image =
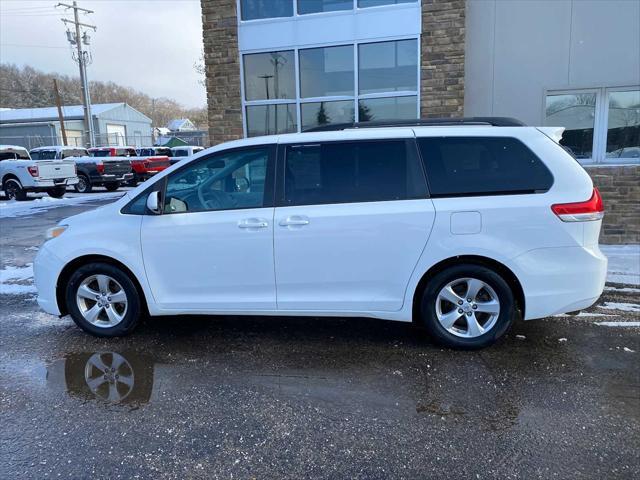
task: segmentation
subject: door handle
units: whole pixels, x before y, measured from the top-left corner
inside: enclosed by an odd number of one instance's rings
[[[293,226],[299,226],[299,227],[307,225],[311,222],[306,216],[299,216],[291,216],[284,219],[279,222],[279,225],[284,227]]]
[[[269,224],[266,220],[262,219],[253,218],[249,219],[245,219],[238,222],[238,227],[245,229],[256,229],[267,228]]]

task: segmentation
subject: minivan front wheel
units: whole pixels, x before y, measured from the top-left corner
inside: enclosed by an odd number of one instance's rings
[[[105,337],[123,336],[132,331],[139,322],[141,313],[141,301],[136,287],[128,275],[116,266],[105,263],[91,263],[78,268],[71,276],[67,285],[66,296],[67,309],[75,323],[84,330],[96,336]]]
[[[504,334],[513,321],[516,312],[514,295],[508,283],[496,272],[484,266],[470,264],[468,265],[456,265],[436,274],[428,283],[423,294],[420,311],[422,323],[430,334],[437,342],[450,347],[471,349],[489,346]]]

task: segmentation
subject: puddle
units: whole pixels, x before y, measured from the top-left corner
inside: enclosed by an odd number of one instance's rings
[[[47,385],[56,390],[63,390],[70,396],[86,400],[103,402],[109,404],[144,404],[149,402],[152,394],[154,379],[154,361],[150,356],[138,353],[126,352],[122,353],[109,351],[73,353],[53,363],[47,367]]]

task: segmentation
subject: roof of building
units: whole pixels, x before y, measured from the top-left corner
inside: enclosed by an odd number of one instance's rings
[[[58,112],[56,107],[46,107],[42,108],[34,108],[18,109],[0,110],[0,122],[26,122],[35,121],[58,120]],[[83,105],[74,105],[72,106],[66,106],[62,107],[64,120],[79,119],[84,118]],[[99,115],[109,110],[127,105],[125,102],[119,103],[91,104],[92,115]]]
[[[182,129],[189,130],[195,130],[196,128],[194,124],[190,120],[185,118],[179,119],[174,119],[168,122],[167,128],[171,131],[181,131]]]

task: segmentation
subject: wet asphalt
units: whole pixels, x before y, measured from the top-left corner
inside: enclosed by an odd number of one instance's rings
[[[639,312],[603,308],[607,301],[638,306],[640,294],[636,286],[609,285],[602,299],[585,315],[516,323],[504,339],[491,348],[474,352],[453,351],[433,345],[424,333],[407,324],[367,319],[223,317],[151,318],[126,339],[96,339],[78,330],[68,317],[58,319],[39,311],[33,294],[0,295],[0,478],[142,478],[163,479],[202,478],[361,478],[365,479],[410,478],[638,478],[640,474],[640,329],[596,325],[603,321],[640,321]],[[3,268],[29,264],[43,240],[43,231],[65,217],[104,204],[104,200],[77,206],[61,207],[24,217],[0,219],[0,256]]]

